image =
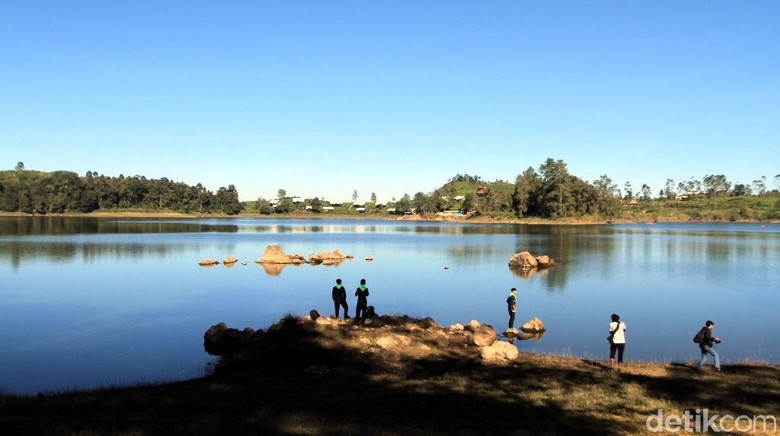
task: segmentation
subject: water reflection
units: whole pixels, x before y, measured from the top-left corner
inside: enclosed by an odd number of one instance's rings
[[[235,233],[240,229],[234,224],[200,222],[194,219],[187,221],[135,219],[113,219],[105,218],[49,216],[37,216],[33,217],[0,217],[0,236],[58,235],[95,234],[126,234],[214,232]]]

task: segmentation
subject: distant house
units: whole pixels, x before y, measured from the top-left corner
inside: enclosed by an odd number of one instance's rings
[[[359,213],[364,213],[366,209],[364,208],[366,207],[358,207],[354,210]]]
[[[483,186],[478,188],[477,187],[476,194],[478,196],[482,196],[482,197],[486,196],[490,194],[490,188],[488,187]]]
[[[395,214],[396,212],[396,208],[392,207],[394,208],[389,208],[388,207],[387,212],[391,214]]]
[[[311,205],[307,205],[306,207],[305,205],[305,210],[311,210],[313,209]]]
[[[292,197],[292,203],[297,204],[303,203],[304,202],[303,198],[299,197]]]
[[[323,208],[322,206],[322,211],[325,212],[333,212],[335,210],[333,206],[324,206]]]

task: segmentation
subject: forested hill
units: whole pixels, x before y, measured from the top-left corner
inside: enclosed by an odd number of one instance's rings
[[[243,207],[238,199],[238,193],[233,185],[222,187],[215,194],[199,184],[192,186],[165,178],[159,179],[148,179],[143,176],[119,177],[109,177],[88,171],[83,177],[73,172],[67,171],[44,172],[24,169],[21,163],[13,170],[0,172],[0,210],[8,212],[17,212],[41,214],[55,213],[107,211],[121,209],[136,209],[148,211],[171,211],[191,213],[222,213],[231,215],[238,214]]]
[[[363,214],[367,215],[416,214],[423,216],[458,214],[465,218],[484,216],[501,220],[536,218],[555,220],[564,219],[585,219],[589,221],[610,221],[615,219],[685,221],[693,220],[722,221],[780,219],[780,191],[768,188],[769,180],[762,176],[749,185],[729,182],[725,175],[707,175],[701,181],[694,179],[677,183],[669,178],[663,189],[656,191],[644,183],[636,193],[629,182],[620,189],[606,174],[591,183],[569,173],[564,161],[549,158],[536,169],[529,167],[512,182],[500,180],[489,182],[475,176],[458,174],[433,192],[409,194],[385,203],[377,202],[375,193],[371,194],[372,200],[363,204],[351,203],[332,203],[323,199],[288,196],[284,189],[279,189],[278,199],[240,202],[235,186],[220,187],[215,194],[199,184],[193,186],[167,179],[147,179],[143,175],[110,177],[90,171],[82,176],[70,171],[43,172],[25,169],[21,161],[14,170],[0,171],[0,211],[36,214],[131,210],[147,212],[168,211],[198,214],[219,214],[236,215],[243,211],[248,213],[290,215],[329,213],[344,215]],[[780,186],[780,175],[776,175],[773,184]],[[355,189],[353,200],[358,197]]]

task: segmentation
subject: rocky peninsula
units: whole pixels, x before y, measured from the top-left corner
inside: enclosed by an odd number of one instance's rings
[[[200,379],[157,385],[142,385],[28,397],[0,395],[0,422],[5,434],[312,434],[445,435],[498,434],[649,434],[647,419],[661,408],[665,413],[682,415],[686,409],[705,409],[721,415],[766,415],[778,412],[780,403],[780,367],[757,363],[725,365],[723,373],[694,371],[689,365],[654,362],[629,362],[621,373],[610,371],[603,361],[527,353],[504,340],[492,340],[505,350],[516,349],[495,359],[485,359],[472,329],[440,326],[433,320],[394,316],[378,316],[365,325],[319,317],[289,315],[264,331],[252,331],[257,336],[235,351],[223,354],[212,373]]]

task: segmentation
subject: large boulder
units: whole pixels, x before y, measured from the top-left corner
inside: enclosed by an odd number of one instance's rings
[[[287,264],[293,263],[291,256],[285,254],[281,247],[275,244],[271,244],[266,247],[263,254],[262,258],[257,260],[257,263]]]
[[[474,344],[480,347],[484,347],[492,345],[497,339],[497,334],[495,330],[490,325],[484,324],[486,325],[481,325],[474,330],[472,340]]]
[[[556,266],[557,264],[554,259],[553,259],[546,255],[542,255],[542,256],[535,257],[539,268],[547,268]]]
[[[483,347],[479,349],[480,355],[482,359],[488,362],[502,362],[516,359],[519,355],[517,348],[513,344],[502,341],[495,341],[492,345]]]
[[[207,258],[200,261],[199,260],[199,265],[202,266],[211,266],[219,264],[219,262],[211,258]]]
[[[538,267],[538,263],[535,257],[528,251],[517,253],[512,256],[509,261],[509,267],[522,269],[523,270],[527,270]]]
[[[255,332],[251,329],[242,331],[234,328],[229,328],[222,322],[212,326],[204,333],[204,347],[207,352],[212,355],[221,355],[233,352],[247,345],[250,341]]]
[[[545,331],[545,328],[542,322],[539,318],[533,318],[522,325],[521,330],[525,332],[539,333]]]
[[[313,253],[309,255],[309,263],[316,265],[318,264],[329,265],[335,265],[345,260],[346,257],[340,250],[336,249],[331,252],[323,252],[316,254]]]

